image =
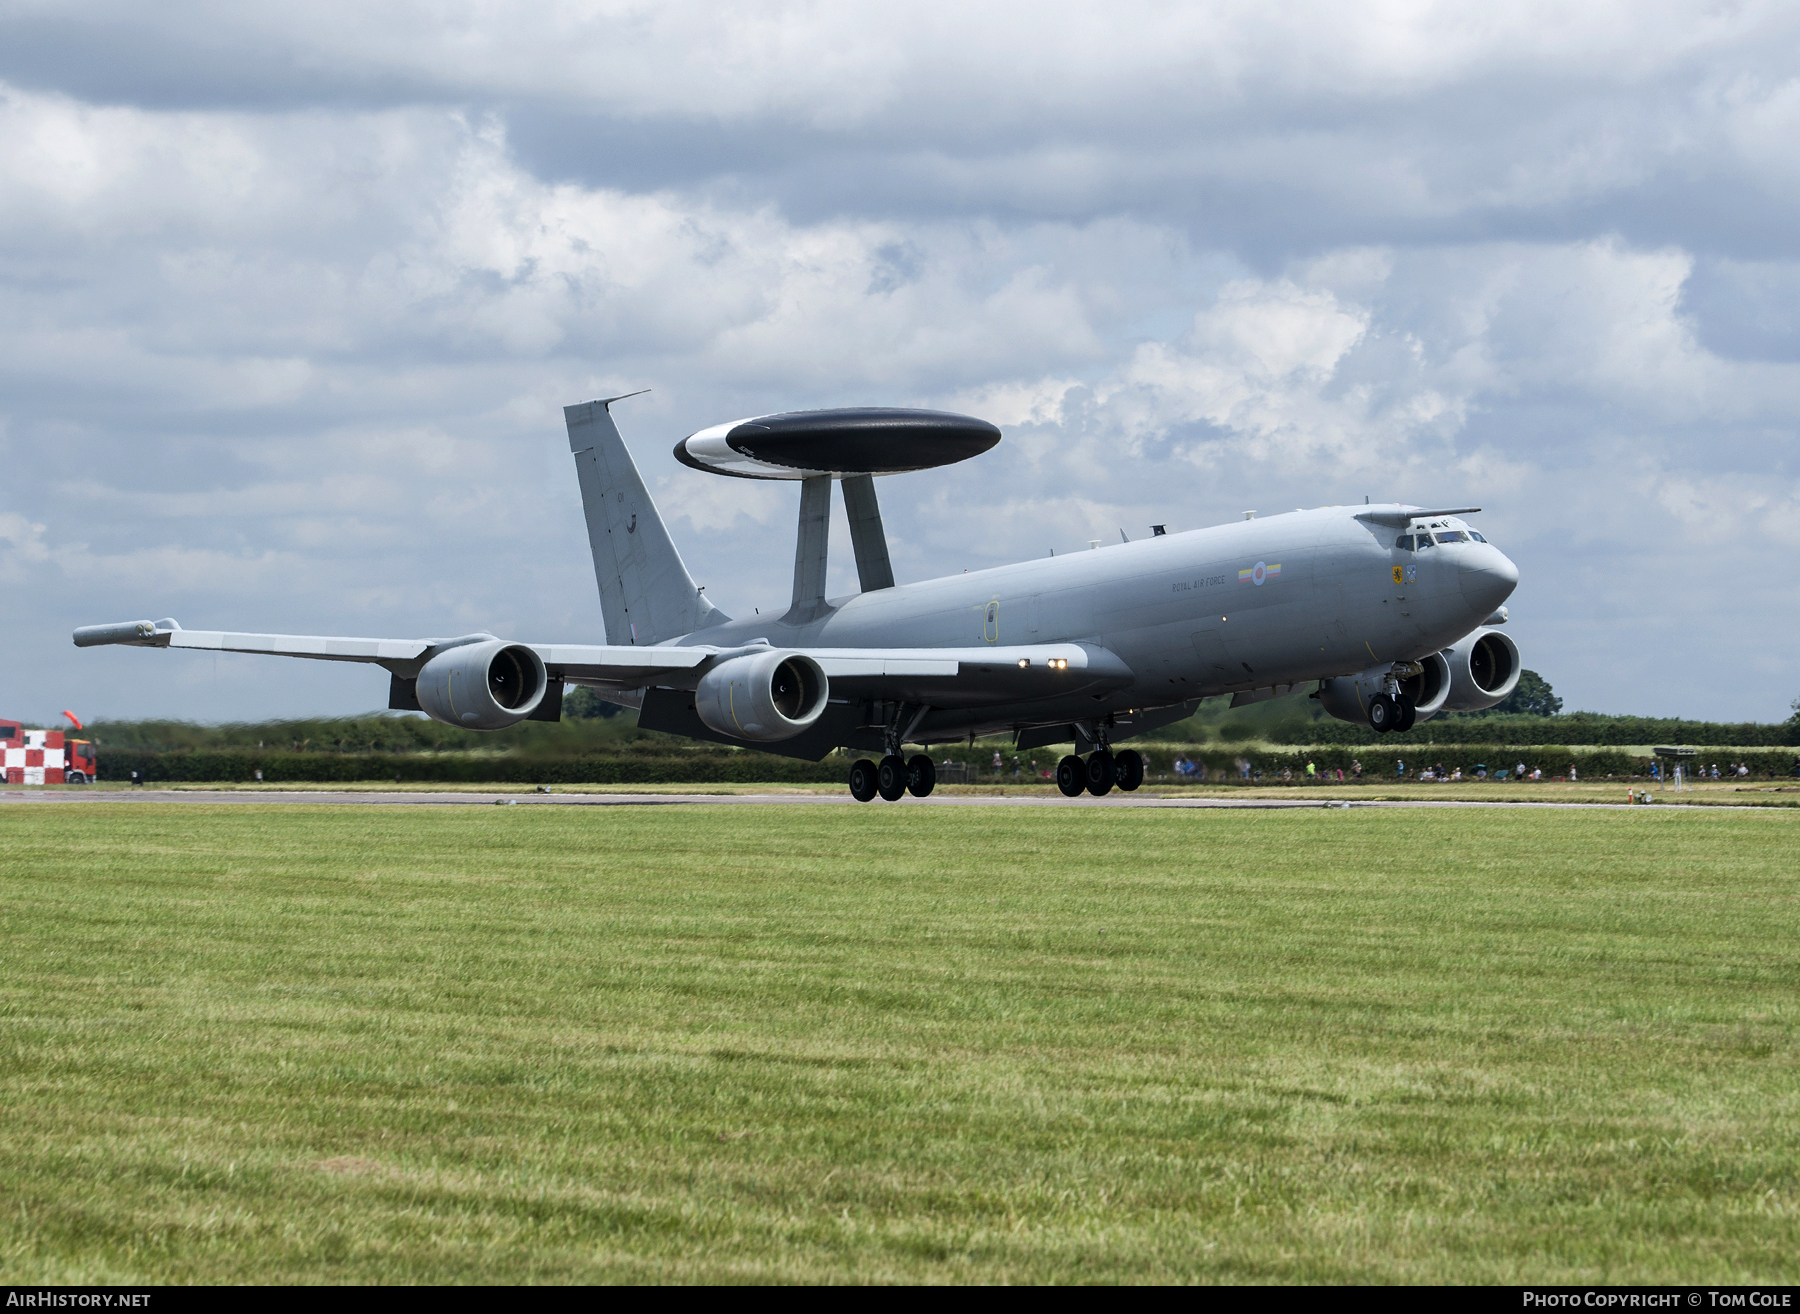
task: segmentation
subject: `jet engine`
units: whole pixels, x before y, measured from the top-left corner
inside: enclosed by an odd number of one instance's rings
[[[1517,686],[1521,671],[1521,658],[1516,644],[1504,633],[1486,627],[1475,630],[1444,652],[1451,672],[1449,696],[1445,704],[1447,710],[1472,711],[1491,707],[1508,697]]]
[[[735,738],[761,742],[788,739],[811,727],[824,712],[828,698],[828,681],[818,662],[801,654],[769,651],[730,658],[709,669],[700,679],[695,693],[695,709],[701,721],[712,731]]]
[[[436,721],[471,729],[496,730],[507,728],[527,718],[540,705],[548,686],[544,663],[531,647],[495,639],[450,648],[430,659],[422,668],[415,684],[419,706]]]
[[[1368,710],[1371,700],[1381,692],[1394,663],[1381,663],[1353,676],[1320,681],[1319,698],[1325,711],[1334,718],[1366,726],[1370,724]],[[1424,721],[1445,708],[1452,689],[1452,667],[1444,654],[1431,653],[1415,664],[1418,671],[1399,680],[1400,692],[1413,702],[1416,710],[1414,724]]]

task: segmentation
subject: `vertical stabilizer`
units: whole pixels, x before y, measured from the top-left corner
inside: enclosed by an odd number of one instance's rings
[[[699,592],[681,559],[603,400],[565,407],[565,419],[578,473],[608,643],[652,645],[729,619]]]

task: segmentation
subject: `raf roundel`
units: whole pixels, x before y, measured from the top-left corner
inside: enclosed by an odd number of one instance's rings
[[[911,472],[955,463],[984,453],[1001,441],[1000,429],[983,420],[953,413],[902,408],[844,408],[772,414],[716,425],[685,438],[673,448],[677,459],[692,468],[742,478],[801,480],[823,476],[838,478]]]

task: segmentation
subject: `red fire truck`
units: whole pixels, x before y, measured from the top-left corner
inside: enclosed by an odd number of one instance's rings
[[[65,737],[62,730],[24,730],[19,722],[0,720],[0,748],[4,749],[5,782],[9,784],[80,784],[97,779],[97,758],[93,742]]]

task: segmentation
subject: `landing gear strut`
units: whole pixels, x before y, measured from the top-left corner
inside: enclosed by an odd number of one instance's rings
[[[1095,796],[1103,796],[1116,787],[1129,793],[1141,786],[1145,771],[1143,757],[1130,748],[1114,754],[1105,740],[1110,720],[1104,723],[1089,723],[1083,727],[1083,733],[1098,746],[1085,760],[1072,755],[1060,759],[1056,774],[1057,785],[1064,796],[1075,797],[1085,791]]]
[[[884,728],[885,753],[878,763],[859,758],[850,768],[849,785],[852,796],[859,802],[869,801],[878,795],[887,801],[898,801],[907,791],[920,798],[930,795],[935,787],[936,767],[929,755],[919,754],[908,760],[901,753],[902,745],[917,729],[930,710],[929,705],[900,705]],[[912,714],[909,720],[903,719],[909,710]]]

